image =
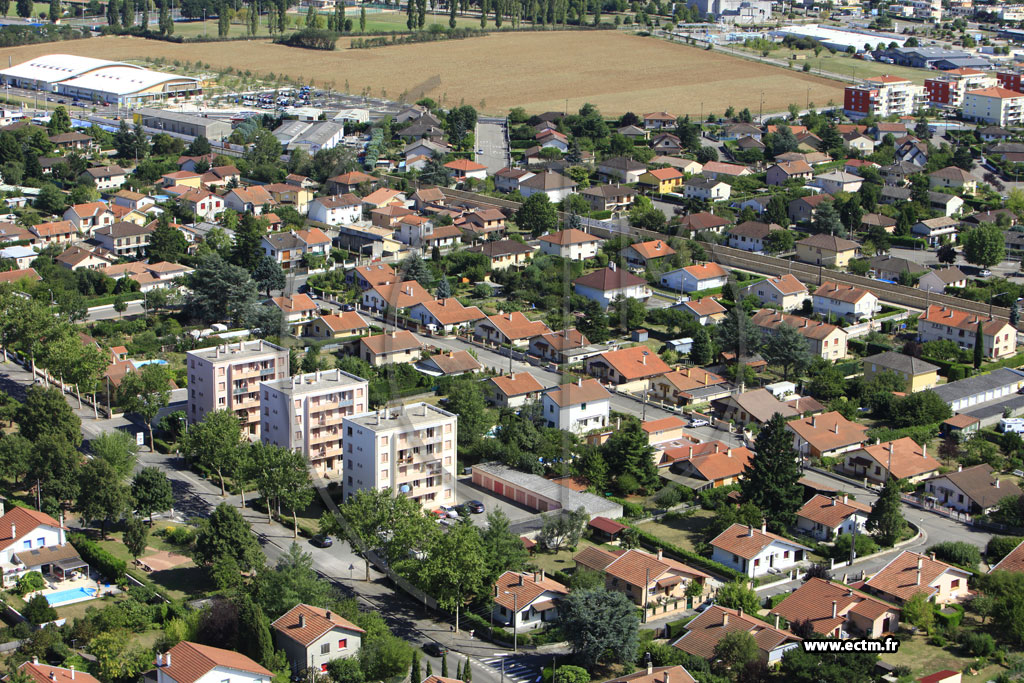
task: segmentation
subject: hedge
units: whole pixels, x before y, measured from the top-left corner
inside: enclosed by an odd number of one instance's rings
[[[956,603],[952,603],[941,607],[936,606],[934,610],[934,615],[938,625],[943,626],[947,629],[952,629],[959,626],[964,615],[964,608]],[[951,614],[947,614],[942,610],[951,609],[955,611]]]
[[[749,577],[723,564],[700,555],[694,552],[667,542],[655,535],[639,528],[628,521],[624,521],[626,525],[635,530],[642,544],[646,544],[655,548],[660,548],[669,555],[674,555],[681,560],[718,574],[730,581],[740,580],[747,581]]]
[[[922,355],[921,360],[930,363],[939,367],[939,374],[945,376],[949,381],[953,381],[971,376],[974,372],[974,368],[968,364],[953,360],[944,360]]]
[[[927,241],[923,239],[903,236],[890,236],[889,239],[891,246],[898,247],[903,247],[927,249],[928,248]]]
[[[988,363],[983,363],[979,369],[979,372],[984,373],[997,369],[1007,367],[1011,367],[1016,368],[1024,364],[1024,351],[1008,358]]]
[[[126,574],[127,564],[81,534],[70,534],[68,539],[84,561],[88,563],[91,568],[115,582],[124,578]]]
[[[627,501],[620,498],[609,496],[609,500],[622,506],[624,515],[628,518],[642,518],[649,514],[642,504]]]

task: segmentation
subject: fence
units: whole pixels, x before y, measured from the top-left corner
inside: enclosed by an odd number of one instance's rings
[[[973,524],[972,516],[967,513],[939,504],[938,502],[928,498],[922,499],[912,494],[906,493],[901,493],[901,500],[907,504],[948,518],[952,520],[961,522],[967,524]]]

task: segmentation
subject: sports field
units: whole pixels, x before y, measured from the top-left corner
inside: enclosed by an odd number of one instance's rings
[[[357,50],[345,49],[348,40],[340,40],[336,51],[313,51],[270,44],[262,40],[223,43],[177,44],[126,37],[107,37],[55,44],[33,45],[0,50],[0,59],[17,62],[54,51],[108,59],[141,59],[164,57],[170,60],[201,60],[216,68],[231,66],[259,74],[278,73],[341,89],[347,81],[350,92],[388,93],[392,98],[405,91],[408,100],[427,95],[448,104],[469,103],[490,114],[521,106],[530,111],[574,109],[589,101],[607,114],[666,110],[676,115],[720,113],[730,106],[758,111],[763,100],[763,111],[783,111],[791,102],[803,106],[808,98],[819,105],[842,101],[842,87],[838,83],[802,73],[664,41],[614,32],[567,31],[493,34],[479,38]]]

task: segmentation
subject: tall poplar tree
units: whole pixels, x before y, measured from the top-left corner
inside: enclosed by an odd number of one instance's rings
[[[797,520],[795,514],[802,501],[802,488],[798,482],[802,475],[798,463],[792,435],[786,428],[786,420],[776,412],[762,427],[755,440],[755,455],[747,464],[740,485],[743,502],[751,502],[763,512],[768,526],[772,531],[782,532]]]

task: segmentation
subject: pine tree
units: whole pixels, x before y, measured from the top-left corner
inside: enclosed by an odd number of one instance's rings
[[[119,5],[118,0],[109,0],[107,7],[107,20],[108,24],[111,28],[116,29],[119,27]],[[18,4],[20,9],[21,2],[20,0]]]
[[[366,10],[364,5],[360,10],[360,18],[359,20],[360,32],[365,32],[366,28]]]
[[[694,338],[690,353],[690,359],[696,366],[703,366],[712,362],[713,358],[713,348],[710,336],[706,328],[701,327]]]
[[[449,299],[452,295],[452,290],[450,282],[447,277],[442,277],[439,282],[435,292],[437,299]]]
[[[456,28],[456,11],[457,7],[456,0],[449,0],[449,27],[453,29]]]
[[[61,11],[60,0],[50,0],[49,7],[48,16],[50,21],[55,22],[59,19],[61,15]]]
[[[1020,312],[1019,309],[1019,305],[1017,301],[1014,301],[1010,309],[1009,320],[1010,324],[1016,327],[1019,321]]]
[[[425,670],[425,678],[429,678],[433,675],[432,670],[431,662],[427,659]]]
[[[423,680],[420,676],[420,658],[418,649],[414,649],[413,652],[412,661],[410,671],[410,683],[419,683]]]
[[[979,368],[982,364],[984,356],[983,339],[984,341],[983,323],[981,318],[979,317],[977,327],[973,352],[973,362],[975,369]]]
[[[133,0],[122,0],[121,5],[121,24],[124,29],[129,30],[134,24],[134,11],[135,9]]]
[[[461,661],[457,661],[456,666],[456,671],[455,680],[462,680],[462,666]]]
[[[471,665],[469,659],[467,659],[463,668],[462,676],[462,680],[466,683],[471,683],[472,679]]]
[[[748,463],[740,484],[743,503],[751,502],[763,512],[769,528],[778,533],[783,531],[795,521],[795,513],[802,503],[802,487],[798,484],[801,474],[793,444],[792,435],[786,427],[786,420],[776,412],[762,427],[755,440],[755,455]]]
[[[251,37],[256,35],[258,28],[258,18],[259,14],[256,2],[251,2],[248,11],[248,32]]]
[[[260,606],[256,605],[247,594],[242,593],[236,602],[238,614],[239,643],[242,647],[243,653],[265,666],[270,666],[274,657],[274,648],[269,626],[269,621]]]
[[[902,513],[900,494],[900,486],[896,478],[888,476],[867,520],[866,526],[880,545],[888,547],[899,541],[907,525]]]
[[[442,661],[441,678],[448,678],[448,666],[447,653],[442,657]]]

